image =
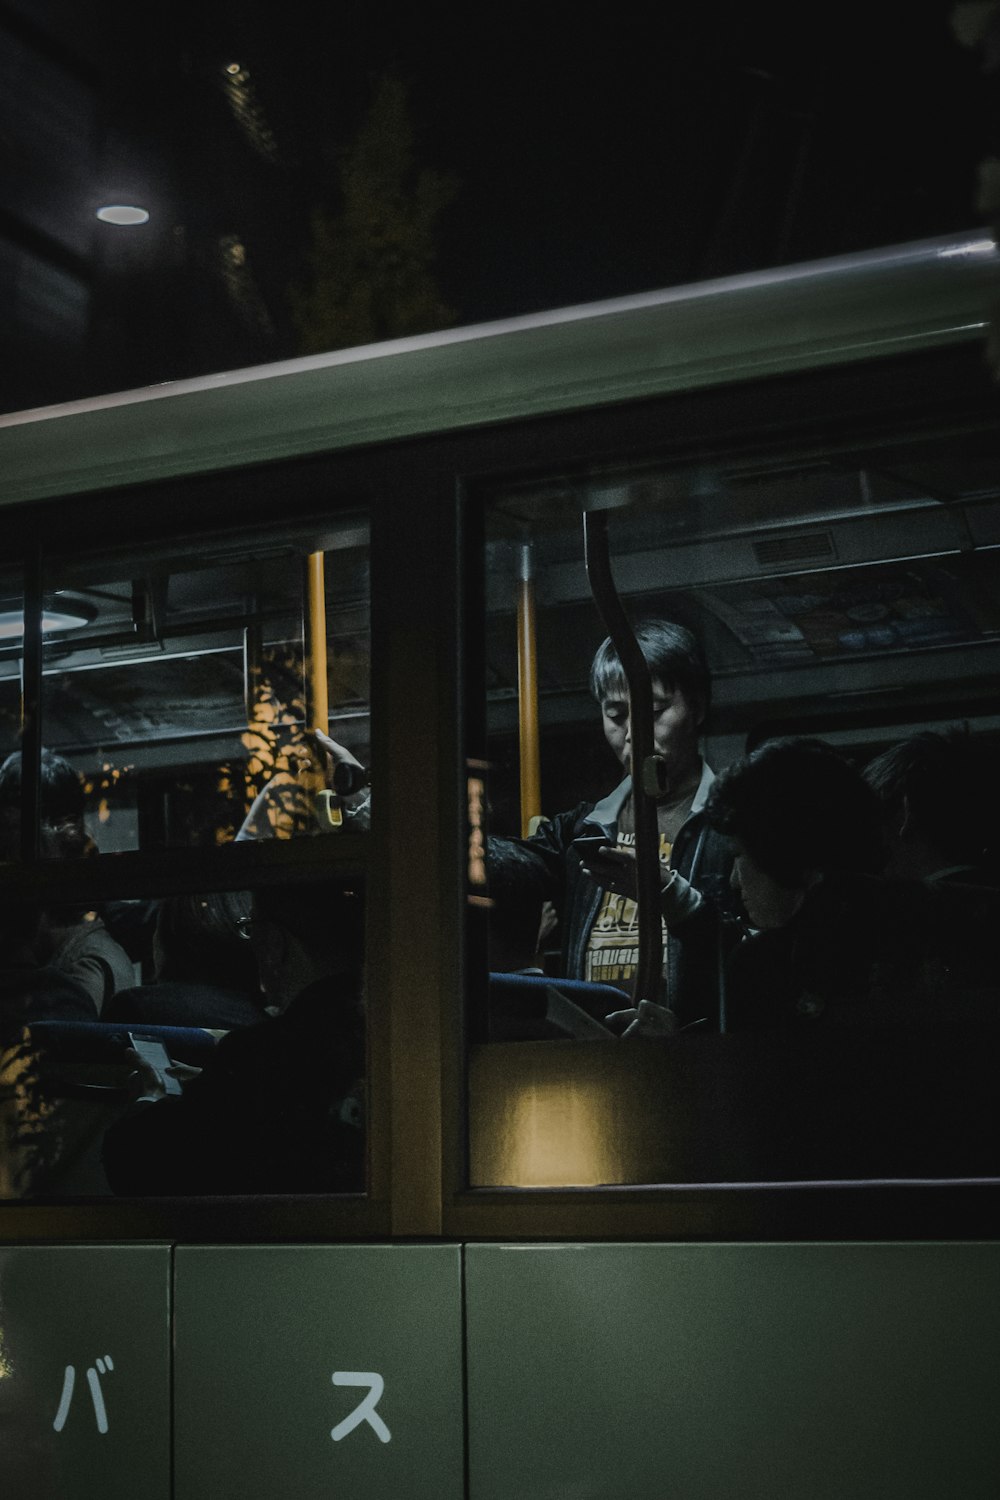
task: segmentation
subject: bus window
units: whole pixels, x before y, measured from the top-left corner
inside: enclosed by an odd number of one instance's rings
[[[21,671],[24,652],[24,632],[23,581],[20,575],[7,572],[0,576],[0,690],[0,765],[18,749],[22,718]],[[13,799],[13,804],[0,820],[0,826],[3,849],[0,858],[17,857],[20,835],[19,799]],[[58,623],[54,617],[43,615],[42,628],[47,629]]]
[[[47,595],[75,614],[73,626],[45,639],[41,716],[43,745],[84,780],[86,847],[100,852],[222,845],[238,838],[290,838],[338,828],[365,829],[367,800],[369,636],[367,528],[355,518],[312,536],[260,535],[114,559],[53,558],[47,567]],[[76,851],[56,840],[41,852],[55,857]]]
[[[0,980],[0,1198],[131,1197],[364,1192],[366,1147],[363,881],[344,875],[301,883],[287,880],[251,891],[213,891],[96,903],[5,901],[1,922],[6,960]]]
[[[470,906],[471,950],[489,948],[489,986],[477,992],[470,1021],[470,1174],[473,1187],[965,1177],[1000,1174],[1000,1127],[991,1080],[1000,1057],[997,983],[988,948],[998,906],[996,792],[984,774],[960,811],[962,770],[950,773],[937,822],[979,824],[960,858],[946,838],[922,864],[886,858],[907,809],[879,804],[863,773],[874,757],[923,733],[972,742],[980,769],[1000,738],[1000,519],[996,432],[972,421],[964,429],[887,431],[877,440],[740,451],[558,474],[499,490],[488,505],[486,591],[485,898]],[[608,536],[612,575],[651,674],[653,727],[642,768],[660,854],[662,966],[643,994],[635,991],[640,937],[635,891],[636,818],[629,691],[587,578],[582,518]],[[752,885],[760,868],[786,903],[767,906]],[[822,743],[779,752],[762,748],[787,739]]]

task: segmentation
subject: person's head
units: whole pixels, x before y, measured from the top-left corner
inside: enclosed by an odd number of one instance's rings
[[[982,743],[972,738],[967,730],[955,729],[941,733],[924,731],[898,743],[870,761],[863,775],[881,803],[888,848],[888,874],[919,879],[947,867],[984,865],[988,851],[995,850],[998,830],[998,790],[993,757]]]
[[[541,916],[546,889],[546,871],[539,857],[514,840],[489,836],[486,848],[487,888],[490,900],[488,927],[489,968],[494,972],[510,972],[533,966],[537,954]]]
[[[877,800],[860,774],[831,747],[816,739],[769,741],[723,773],[713,785],[704,814],[710,826],[730,837],[735,847],[733,886],[739,890],[750,921],[758,928],[782,927],[801,908],[809,892],[826,874],[837,871],[870,874],[879,871],[884,860]]]
[[[84,826],[85,796],[82,778],[64,758],[43,748],[40,763],[39,806],[43,853],[63,857],[79,857],[88,852],[88,842]],[[16,857],[20,833],[20,811],[22,792],[22,757],[20,751],[10,754],[0,766],[0,838],[3,858]]]
[[[636,639],[650,670],[653,688],[654,750],[664,760],[668,780],[676,781],[693,771],[698,762],[698,736],[710,703],[710,678],[704,655],[691,631],[666,620],[646,619],[635,626]],[[623,667],[610,637],[601,644],[593,660],[590,677],[590,690],[601,708],[605,738],[619,762],[627,770],[631,770],[631,729],[628,688]]]
[[[330,879],[299,885],[268,886],[254,891],[250,935],[265,995],[269,1005],[283,1010],[299,993],[316,980],[338,974],[358,973],[364,957],[364,925],[363,902],[358,892]]]
[[[157,980],[195,982],[254,993],[257,987],[257,973],[252,954],[241,934],[241,926],[251,914],[251,899],[247,892],[217,892],[197,895],[183,894],[164,899],[159,903],[153,939],[154,960]]]

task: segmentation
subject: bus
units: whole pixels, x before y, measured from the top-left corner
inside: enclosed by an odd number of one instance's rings
[[[490,1029],[504,990],[490,976],[488,838],[517,841],[615,782],[587,674],[605,630],[585,563],[584,533],[604,535],[615,593],[628,619],[667,618],[693,632],[713,679],[701,754],[716,773],[772,739],[819,738],[859,766],[915,733],[957,731],[987,751],[1000,740],[1000,450],[990,334],[1000,263],[992,237],[974,232],[0,416],[3,601],[0,607],[0,870],[10,968],[0,1069],[0,1421],[11,1496],[127,1495],[212,1495],[600,1496],[994,1495],[999,1175],[994,986],[981,995],[973,1028],[943,1013],[918,1045],[847,1031],[797,1049],[770,1033],[627,1039],[565,1024],[576,1008],[550,951],[533,986],[548,1019],[521,1032]],[[243,961],[284,923],[298,963],[328,945],[309,1024]],[[181,1136],[175,1122],[228,1055],[231,1092]],[[156,1103],[137,1092],[136,1042],[164,1048]],[[360,954],[365,987],[350,1028],[329,1029]],[[136,1142],[123,1180],[109,1173],[108,1140]],[[231,970],[198,971],[208,925]],[[156,1010],[170,982],[185,986],[187,1012]],[[56,812],[56,783],[67,772],[80,806]],[[357,1176],[323,1166],[340,1150],[357,1152]],[[228,1143],[216,1177],[208,1170],[216,1125]],[[316,892],[342,915],[315,918]]]

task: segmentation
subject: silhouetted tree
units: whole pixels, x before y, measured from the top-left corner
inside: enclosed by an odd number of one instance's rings
[[[381,79],[368,113],[352,143],[343,153],[339,170],[339,210],[334,212],[322,205],[312,213],[308,279],[291,291],[292,314],[300,353],[312,353],[432,330],[453,324],[456,315],[445,303],[433,273],[436,232],[440,215],[453,198],[458,184],[453,178],[416,165],[414,135],[405,85],[392,76]]]

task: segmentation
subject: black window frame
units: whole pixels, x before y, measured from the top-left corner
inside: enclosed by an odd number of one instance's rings
[[[8,508],[2,520],[23,562],[25,590],[25,638],[23,667],[25,787],[22,803],[22,861],[0,865],[0,900],[7,891],[87,904],[113,899],[302,882],[338,875],[363,881],[366,903],[366,938],[377,974],[379,945],[369,940],[376,923],[368,895],[383,886],[370,834],[345,831],[333,839],[245,842],[214,849],[178,848],[99,855],[84,861],[42,860],[37,855],[39,719],[43,657],[40,622],[44,574],[50,556],[91,554],[98,565],[109,550],[93,538],[128,536],[130,548],[176,547],[223,533],[236,539],[248,524],[272,529],[277,537],[290,526],[326,522],[340,513],[374,512],[367,474],[352,463],[334,480],[315,459],[166,481],[95,495],[77,496]],[[387,1129],[370,1129],[369,1193],[339,1197],[189,1198],[6,1200],[0,1205],[0,1240],[76,1241],[158,1239],[186,1242],[219,1237],[250,1241],[296,1238],[358,1239],[384,1235],[389,1230]],[[369,1050],[369,1095],[386,1114],[388,1068],[385,1026],[374,1025]],[[373,683],[372,735],[386,718]],[[48,537],[58,537],[58,546],[47,550]],[[289,1205],[299,1228],[288,1222]]]
[[[524,432],[524,445],[508,444],[504,466],[466,475],[462,491],[468,512],[465,599],[475,598],[482,564],[482,514],[492,495],[506,486],[559,474],[599,473],[625,456],[636,462],[688,463],[729,450],[765,457],[778,444],[818,453],[882,445],[889,429],[896,440],[925,435],[929,425],[960,428],[996,421],[992,386],[980,350],[973,346],[742,382],[604,412],[598,425],[585,417],[549,419],[544,432]],[[443,1220],[447,1232],[460,1239],[563,1240],[859,1239],[993,1236],[1000,1227],[1000,1179],[679,1185],[642,1184],[585,1188],[493,1188],[468,1185],[465,1137],[460,1135],[450,1144],[450,1195]],[[483,697],[484,628],[481,608],[464,621],[466,700]],[[485,759],[481,707],[467,711],[472,758]],[[465,1077],[453,1081],[453,1095],[465,1108]],[[524,464],[509,462],[516,446]],[[466,973],[467,995],[476,981]]]

